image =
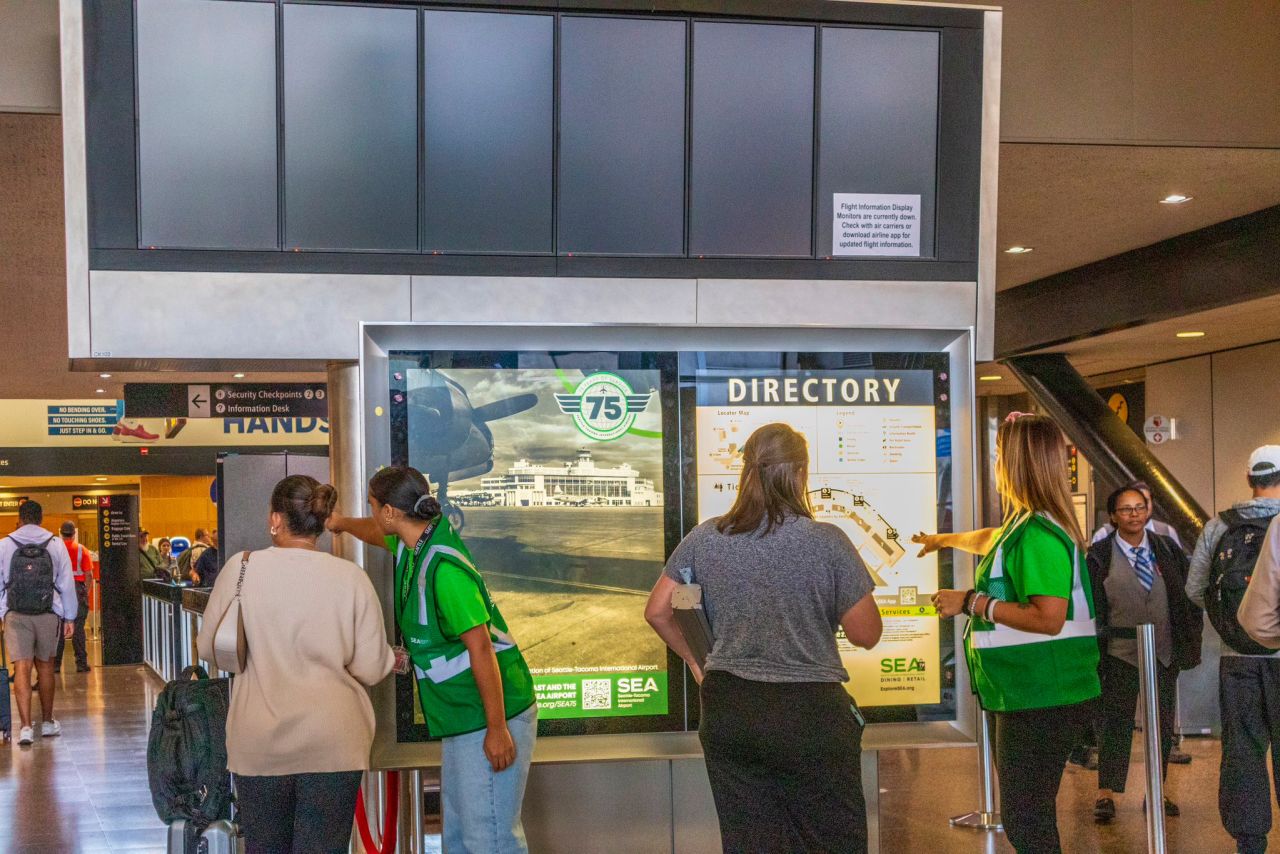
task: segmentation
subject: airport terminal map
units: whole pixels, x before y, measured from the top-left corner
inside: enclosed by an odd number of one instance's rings
[[[938,524],[938,433],[933,370],[734,371],[716,369],[697,373],[696,466],[699,520],[721,515],[732,505],[743,465],[742,446],[755,429],[773,422],[787,423],[807,438],[810,457],[810,499],[816,520],[834,523],[847,534],[864,561],[876,585],[874,593],[884,620],[884,636],[874,651],[859,650],[840,636],[841,656],[850,675],[848,690],[863,707],[937,704],[941,698],[939,625],[928,596],[939,588],[938,555],[920,558],[909,542],[915,531],[934,531]]]

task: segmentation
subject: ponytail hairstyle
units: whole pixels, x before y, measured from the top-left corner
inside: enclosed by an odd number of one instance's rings
[[[400,510],[411,519],[424,521],[434,519],[442,514],[438,499],[432,496],[428,479],[419,471],[409,466],[388,466],[378,471],[369,481],[369,494],[379,502]]]
[[[325,522],[333,512],[337,499],[336,489],[328,484],[322,484],[310,476],[294,475],[282,479],[274,488],[271,498],[271,510],[282,516],[289,531],[298,537],[317,537],[325,532]]]
[[[809,456],[805,437],[786,424],[774,423],[759,428],[747,440],[743,449],[744,467],[740,477],[738,494],[732,509],[717,521],[716,527],[720,532],[732,535],[757,532],[764,525],[763,533],[767,534],[789,516],[813,518],[807,491]]]
[[[1050,418],[1042,415],[1014,413],[1001,424],[997,433],[997,484],[1006,518],[1024,512],[1043,513],[1062,528],[1077,544],[1084,546],[1085,542],[1074,513],[1070,491],[1066,440],[1062,432]]]

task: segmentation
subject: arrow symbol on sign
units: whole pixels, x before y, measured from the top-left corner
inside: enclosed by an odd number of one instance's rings
[[[196,396],[192,398],[191,403],[198,407],[204,406],[206,402],[202,398],[198,393]]]

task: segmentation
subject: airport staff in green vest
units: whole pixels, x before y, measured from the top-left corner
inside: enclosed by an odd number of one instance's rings
[[[997,484],[1004,507],[1005,523],[999,528],[952,534],[918,534],[912,540],[923,546],[921,554],[950,547],[983,556],[975,573],[974,590],[941,590],[932,597],[940,617],[969,616],[964,642],[970,675],[982,707],[993,713],[996,768],[1001,792],[1001,810],[1008,840],[1020,854],[1053,854],[1061,851],[1055,801],[1068,755],[1088,723],[1101,690],[1098,675],[1099,655],[1092,593],[1084,559],[1083,537],[1072,511],[1065,440],[1059,428],[1047,417],[1014,413],[1001,426],[997,435]]]
[[[397,622],[417,680],[419,697],[430,734],[442,740],[443,849],[451,854],[521,854],[528,851],[521,822],[521,807],[536,735],[537,710],[530,670],[462,540],[444,517],[424,475],[411,467],[393,466],[380,470],[368,484],[372,518],[331,517],[330,530],[349,533],[370,544],[388,549],[396,556],[395,601]]]

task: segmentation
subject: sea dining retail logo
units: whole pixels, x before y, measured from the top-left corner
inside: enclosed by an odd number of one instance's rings
[[[586,377],[572,393],[556,393],[555,397],[561,411],[572,417],[578,430],[587,437],[600,442],[613,441],[625,435],[632,427],[638,414],[646,410],[653,395],[652,391],[637,394],[626,380],[610,372],[599,372]]]

